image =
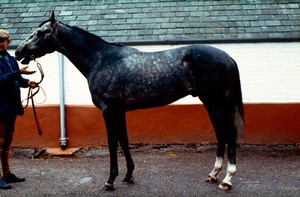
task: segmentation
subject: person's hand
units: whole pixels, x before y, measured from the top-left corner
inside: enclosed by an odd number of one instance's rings
[[[39,86],[38,85],[35,81],[29,81],[28,83],[29,87],[33,89]]]
[[[27,70],[28,66],[24,66],[26,67],[22,67],[20,70],[21,74],[29,75],[32,74],[33,74],[37,71],[33,71]]]

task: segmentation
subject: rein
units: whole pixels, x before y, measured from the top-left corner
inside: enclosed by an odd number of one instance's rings
[[[39,136],[40,135],[42,135],[42,130],[38,119],[34,101],[33,98],[40,90],[42,90],[45,96],[45,93],[42,87],[38,85],[43,81],[44,77],[44,73],[41,64],[34,59],[33,59],[36,63],[37,68],[38,68],[41,75],[40,81],[36,82],[37,88],[36,86],[35,91],[33,88],[29,87],[28,94],[27,93],[27,98],[22,101],[22,102],[26,100],[26,105],[22,108],[27,108],[29,104],[29,100],[31,100],[32,107],[35,120]]]

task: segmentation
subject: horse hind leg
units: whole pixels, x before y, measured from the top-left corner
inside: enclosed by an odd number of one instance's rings
[[[225,177],[221,184],[219,186],[220,189],[226,190],[230,190],[232,187],[231,179],[236,172],[236,147],[237,143],[236,142],[238,137],[242,137],[243,135],[244,127],[244,123],[243,114],[241,114],[241,110],[239,110],[237,106],[234,109],[234,116],[232,119],[231,123],[231,127],[230,127],[227,139],[228,148],[228,159],[227,172]]]
[[[235,146],[228,146],[228,158],[235,158],[233,159],[229,159],[227,167],[227,172],[225,177],[218,187],[223,190],[231,190],[232,186],[231,180],[236,171],[235,153],[230,152],[233,150],[235,151]],[[222,143],[218,142],[218,146],[217,155],[213,170],[211,172],[205,180],[206,182],[211,183],[217,183],[218,181],[218,176],[221,171],[222,171],[223,165],[224,156],[225,148],[225,143]],[[222,149],[221,151],[219,150]]]
[[[218,142],[217,155],[214,167],[210,174],[205,180],[207,182],[217,182],[218,176],[222,169],[222,164],[224,157],[225,152],[226,144],[228,145],[228,163],[226,176],[219,186],[220,189],[227,190],[231,190],[232,186],[231,180],[236,171],[236,144],[237,132],[234,119],[232,115],[232,110],[226,104],[222,105],[215,104],[210,106],[214,107],[206,107],[215,130]]]
[[[219,174],[222,170],[224,157],[225,151],[226,142],[224,138],[222,118],[222,111],[218,109],[215,106],[217,105],[213,105],[211,108],[206,105],[207,110],[212,123],[214,127],[218,143],[216,158],[213,170],[211,172],[205,180],[207,182],[212,183],[216,183],[218,180],[218,176]]]
[[[231,190],[232,186],[232,185],[231,181],[233,176],[236,172],[236,148],[237,132],[233,122],[228,121],[229,125],[228,126],[226,131],[225,129],[226,135],[227,150],[228,158],[228,162],[226,175],[225,177],[219,186],[220,189],[225,190]]]
[[[233,176],[236,172],[236,136],[232,136],[228,141],[228,145],[227,149],[228,153],[228,162],[226,175],[225,177],[219,186],[220,189],[225,190],[229,190],[233,187],[232,186],[231,180]]]

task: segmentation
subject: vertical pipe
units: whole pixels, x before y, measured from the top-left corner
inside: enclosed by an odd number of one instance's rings
[[[65,97],[64,78],[64,57],[63,55],[59,53],[58,55],[59,59],[59,82],[60,100],[60,134],[61,132],[60,139],[61,149],[66,149],[67,147],[67,142],[68,138],[66,137],[65,120]]]

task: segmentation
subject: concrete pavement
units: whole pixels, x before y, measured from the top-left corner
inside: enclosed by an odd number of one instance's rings
[[[16,148],[12,149],[12,154],[11,165],[13,172],[17,175],[26,177],[26,181],[22,183],[17,183],[11,184],[14,189],[8,190],[0,190],[0,196],[14,197],[33,196],[143,196],[300,196],[300,152],[299,145],[259,146],[242,145],[238,148],[237,163],[237,172],[233,179],[233,188],[230,192],[225,192],[218,189],[218,184],[213,184],[205,183],[204,179],[212,169],[214,163],[216,146],[212,145],[153,145],[149,146],[132,146],[132,154],[137,168],[134,172],[135,184],[129,185],[121,182],[125,175],[126,167],[124,158],[121,152],[119,154],[119,167],[120,171],[115,183],[116,190],[113,192],[104,192],[100,189],[108,177],[109,167],[109,156],[107,148],[87,148],[79,150],[73,157],[60,157],[44,155],[37,159],[33,159],[34,150]],[[220,180],[226,175],[224,170],[220,175]]]

